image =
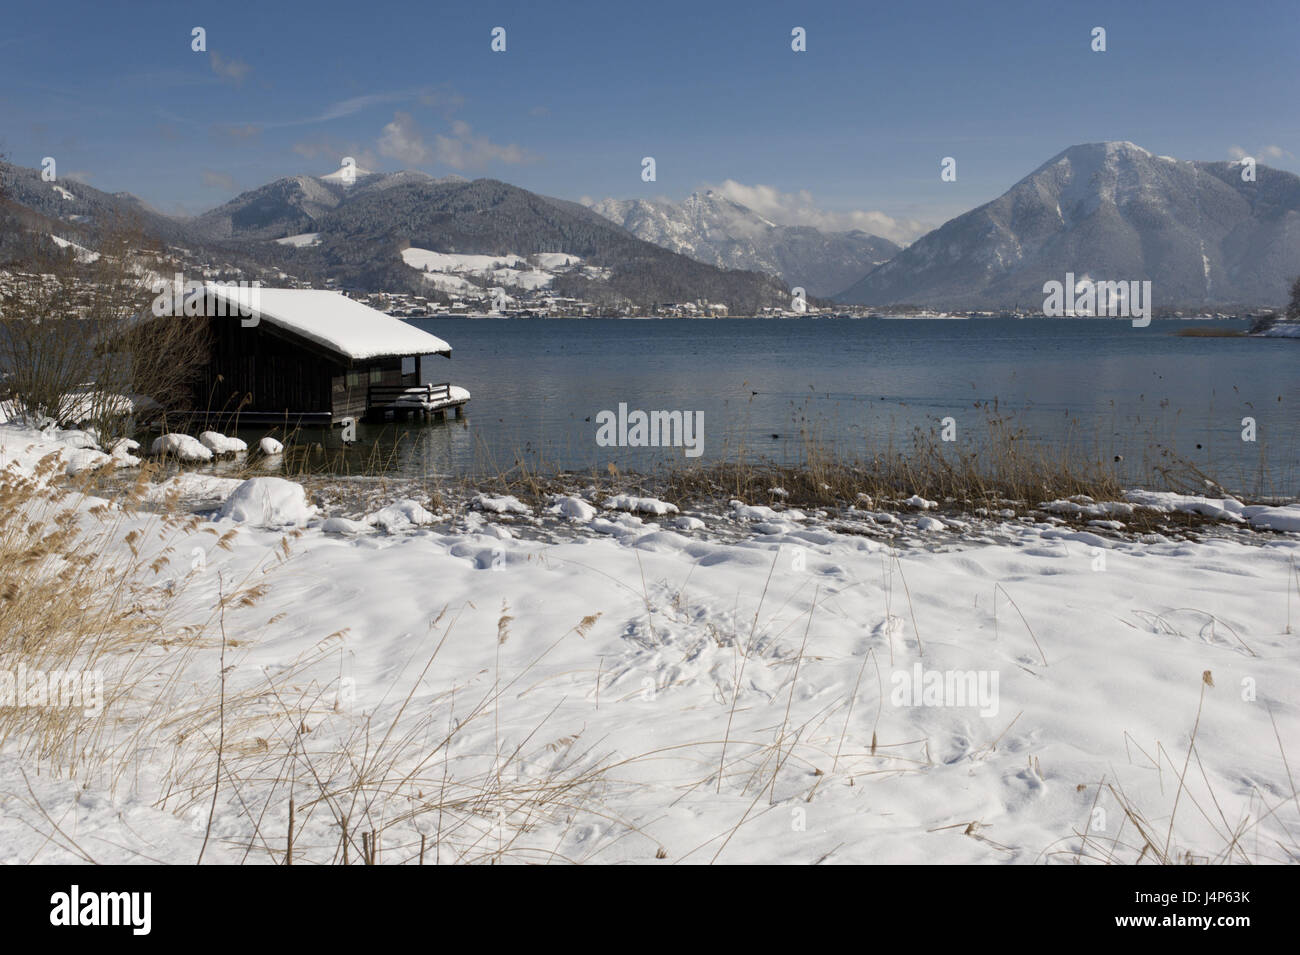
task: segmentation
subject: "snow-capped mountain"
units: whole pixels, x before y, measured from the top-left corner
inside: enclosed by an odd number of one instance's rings
[[[16,222],[36,231],[58,233],[64,230],[75,230],[79,237],[76,241],[93,242],[98,229],[113,225],[138,226],[154,237],[177,242],[186,232],[177,220],[156,211],[136,197],[126,192],[107,193],[75,179],[61,178],[57,181],[44,181],[40,170],[0,162],[0,203],[19,216]],[[0,249],[18,237],[13,233],[0,236]]]
[[[1258,164],[1251,182],[1242,163],[1185,161],[1153,154],[1127,141],[1076,145],[1056,155],[995,200],[953,219],[926,235],[835,298],[845,303],[986,307],[1041,305],[1045,281],[1064,282],[1067,272],[1096,281],[1151,280],[1154,307],[1284,302],[1290,281],[1300,272],[1300,177]]]
[[[680,202],[662,199],[642,200],[603,199],[590,208],[644,240],[717,267],[760,271],[781,277],[792,287],[802,286],[813,296],[832,295],[876,265],[891,258],[900,248],[889,240],[860,231],[828,233],[807,226],[780,226],[745,206],[710,190],[692,195]]]
[[[366,291],[453,292],[497,286],[517,292],[542,290],[612,308],[646,308],[658,303],[717,302],[742,315],[790,304],[790,292],[776,276],[758,271],[724,270],[638,238],[583,205],[537,194],[493,179],[435,178],[421,172],[372,173],[365,170],[285,177],[242,194],[196,218],[176,218],[154,213],[132,196],[105,194],[80,183],[43,183],[38,171],[0,164],[0,214],[12,213],[17,229],[0,228],[0,262],[24,250],[19,231],[51,236],[93,252],[98,229],[129,221],[194,263],[214,262],[257,278],[292,278]]]
[[[275,239],[317,231],[319,221],[344,203],[372,193],[415,183],[441,183],[466,182],[461,176],[450,176],[440,180],[419,171],[404,171],[388,174],[378,174],[359,168],[352,169],[349,175],[343,168],[323,176],[300,175],[282,178],[242,194],[193,220],[193,228],[206,237],[214,239]]]
[[[496,284],[522,288],[543,284],[558,294],[609,304],[629,302],[641,305],[702,299],[725,303],[742,314],[789,302],[789,294],[776,278],[757,272],[724,271],[639,239],[580,204],[544,196],[495,180],[434,179],[419,172],[359,177],[352,186],[296,176],[237,198],[204,218],[229,221],[237,236],[294,240],[274,247],[288,271],[307,275],[328,271],[343,283],[363,288],[456,290],[469,275],[460,269],[446,269],[428,256],[482,256],[533,259],[540,254],[573,258],[573,262],[539,265],[534,261],[494,266]]]

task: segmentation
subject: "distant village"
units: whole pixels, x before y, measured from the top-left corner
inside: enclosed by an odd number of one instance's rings
[[[721,318],[730,317],[726,304],[701,301],[657,304],[648,309],[629,306],[611,307],[575,298],[543,293],[516,293],[508,303],[496,302],[488,289],[480,296],[463,293],[451,296],[448,303],[430,297],[398,292],[364,292],[344,290],[345,294],[389,315],[407,318],[484,317],[534,318],[628,317]]]
[[[368,291],[344,287],[333,278],[317,284],[277,270],[257,269],[254,274],[235,265],[203,261],[185,249],[172,248],[171,254],[179,254],[184,264],[173,266],[188,279],[215,282],[259,281],[265,288],[322,289],[336,291],[389,315],[401,318],[635,318],[643,317],[713,319],[734,317],[725,303],[704,300],[657,303],[647,307],[630,305],[612,306],[559,295],[545,288],[485,288],[464,281],[456,290],[438,289],[427,295],[396,291]],[[887,307],[835,304],[820,300],[797,302],[786,308],[766,307],[754,314],[734,316],[789,319],[806,318],[1043,318],[1042,308],[939,310],[920,306],[900,305]],[[1238,306],[1212,310],[1189,308],[1154,308],[1154,317],[1169,319],[1252,319],[1273,316],[1276,308]],[[0,297],[21,287],[31,288],[30,282],[18,282],[21,273],[0,270]],[[76,296],[83,318],[88,314],[94,282],[89,277],[77,283],[85,290]],[[81,266],[98,260],[98,254],[73,246],[68,253]],[[160,276],[170,278],[165,271],[174,267],[157,263]],[[151,255],[138,249],[142,258]]]

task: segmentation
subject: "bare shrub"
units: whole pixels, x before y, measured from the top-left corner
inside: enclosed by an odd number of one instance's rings
[[[0,357],[11,414],[32,424],[82,425],[95,427],[102,441],[125,433],[135,409],[182,403],[206,350],[206,325],[183,318],[154,318],[150,310],[159,269],[168,269],[162,254],[132,221],[118,220],[101,229],[97,251],[59,246],[45,236],[33,233],[26,237],[24,251],[0,299]]]

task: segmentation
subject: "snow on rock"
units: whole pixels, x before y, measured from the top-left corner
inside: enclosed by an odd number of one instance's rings
[[[677,514],[679,509],[673,504],[654,498],[620,494],[607,499],[602,503],[605,509],[658,515]]]
[[[938,506],[937,502],[928,500],[918,495],[914,495],[903,501],[909,508],[923,510],[936,509]]]
[[[224,502],[218,515],[218,520],[226,520],[266,527],[279,527],[305,524],[317,515],[317,509],[308,502],[303,486],[295,482],[273,477],[257,477],[243,481]]]
[[[1039,509],[1046,512],[1064,514],[1070,516],[1104,518],[1115,516],[1130,516],[1134,510],[1134,504],[1123,502],[1095,502],[1087,496],[1080,495],[1071,499],[1059,499],[1040,505]]]
[[[117,467],[131,467],[140,465],[141,459],[134,453],[140,451],[140,445],[137,441],[123,438],[114,443],[110,453]]]
[[[897,525],[902,525],[902,522],[893,514],[887,511],[874,511],[852,507],[848,511],[856,517],[866,518],[871,520],[878,524]]]
[[[797,509],[776,510],[770,507],[762,505],[746,505],[742,501],[734,499],[728,502],[732,510],[730,515],[737,520],[764,522],[806,521],[807,517],[805,513]]]
[[[941,521],[932,517],[923,515],[918,518],[916,525],[918,529],[924,532],[928,532],[941,531],[946,529],[946,525]]]
[[[51,434],[57,441],[67,447],[75,449],[98,449],[98,442],[94,435],[86,431],[80,430],[67,430]]]
[[[621,538],[627,537],[634,538],[643,534],[649,529],[653,529],[656,525],[647,526],[644,520],[632,513],[624,513],[613,519],[598,517],[590,523],[589,527],[596,532]]]
[[[1125,492],[1125,499],[1129,502],[1164,513],[1176,512],[1197,514],[1219,520],[1238,523],[1244,523],[1242,515],[1245,505],[1231,497],[1213,498],[1182,494],[1174,492],[1132,490]]]
[[[324,520],[321,524],[321,530],[326,533],[345,535],[355,535],[367,532],[372,529],[371,525],[363,521],[358,521],[340,517],[331,517]]]
[[[96,449],[90,448],[75,448],[64,453],[66,464],[65,468],[67,475],[72,476],[88,471],[98,470],[113,461],[112,457]]]
[[[146,499],[154,503],[158,503],[173,495],[183,500],[209,502],[214,506],[226,500],[238,487],[244,483],[242,479],[222,477],[190,471],[185,471],[160,484],[150,485],[146,492]]]
[[[282,443],[271,437],[267,436],[262,438],[259,443],[259,449],[261,453],[268,456],[278,455],[284,452],[284,447]]]
[[[595,507],[580,498],[569,496],[556,496],[554,504],[546,510],[550,513],[565,517],[574,522],[587,523],[594,519],[598,513]]]
[[[510,514],[531,515],[531,508],[521,502],[515,497],[511,495],[492,496],[479,493],[471,502],[471,506],[487,511],[500,514]]]
[[[241,439],[229,437],[215,431],[205,431],[199,435],[199,442],[215,455],[219,456],[223,455],[240,454],[247,451],[247,444]]]
[[[405,499],[389,505],[376,512],[367,515],[363,520],[364,525],[376,527],[387,533],[391,534],[434,523],[437,517],[414,500]]]
[[[151,447],[151,454],[157,456],[169,456],[188,463],[206,462],[213,460],[213,453],[198,440],[189,435],[178,433],[169,433],[155,439]]]
[[[1245,507],[1242,513],[1252,526],[1264,529],[1300,533],[1300,505],[1293,504],[1279,507],[1258,505]]]
[[[688,531],[704,529],[706,525],[701,519],[691,516],[681,516],[675,520],[674,525],[679,529]]]

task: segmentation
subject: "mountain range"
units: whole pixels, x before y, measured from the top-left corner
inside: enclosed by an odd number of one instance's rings
[[[24,234],[44,234],[91,249],[109,223],[128,220],[189,263],[221,263],[218,270],[271,281],[293,278],[368,291],[400,291],[446,295],[502,283],[615,306],[642,308],[665,302],[719,301],[741,315],[790,304],[790,285],[843,303],[882,306],[905,304],[953,309],[1041,307],[1046,281],[1062,282],[1068,273],[1099,281],[1150,280],[1156,308],[1275,305],[1286,301],[1289,285],[1300,272],[1300,177],[1259,164],[1190,161],[1155,155],[1126,141],[1074,145],[1044,163],[1001,195],[926,234],[905,249],[863,232],[834,233],[777,224],[718,193],[700,192],[684,200],[602,200],[590,208],[490,179],[435,178],[421,172],[369,173],[360,169],[351,183],[339,175],[282,177],[193,218],[165,216],[128,193],[107,193],[76,181],[45,182],[38,171],[0,163],[0,182],[8,225],[0,229],[0,263],[13,257]],[[438,263],[454,265],[455,274],[437,273]]]
[[[185,219],[162,216],[128,193],[108,194],[78,182],[46,183],[35,170],[6,165],[0,168],[6,193],[21,222],[85,245],[92,245],[95,232],[114,219],[129,218],[150,236],[194,252],[316,282],[332,279],[340,285],[365,291],[431,291],[418,270],[407,264],[402,254],[408,247],[447,253],[500,256],[562,253],[579,258],[589,267],[554,276],[553,292],[610,306],[705,300],[726,304],[734,314],[752,314],[765,307],[789,305],[790,293],[779,279],[761,272],[721,269],[641,240],[578,203],[547,197],[492,179],[434,178],[421,172],[369,173],[359,170],[351,183],[338,176],[288,176],[247,192],[199,216]],[[311,241],[283,243],[276,240],[311,234]]]
[[[809,226],[778,225],[745,206],[710,190],[696,193],[679,202],[664,199],[602,200],[591,204],[591,208],[639,238],[718,267],[759,271],[779,276],[792,287],[803,287],[809,296],[829,296],[844,289],[878,265],[897,255],[900,247],[890,240],[861,231],[825,232]]]
[[[1175,307],[1286,302],[1288,285],[1300,272],[1300,177],[1258,164],[1251,172],[1243,162],[1197,162],[1158,156],[1129,142],[1104,142],[1072,146],[1044,163],[998,198],[953,219],[923,237],[835,297],[839,302],[875,305],[906,304],[955,308],[1041,306],[1045,281],[1063,282],[1067,273],[1096,280],[1151,280],[1154,305]]]

